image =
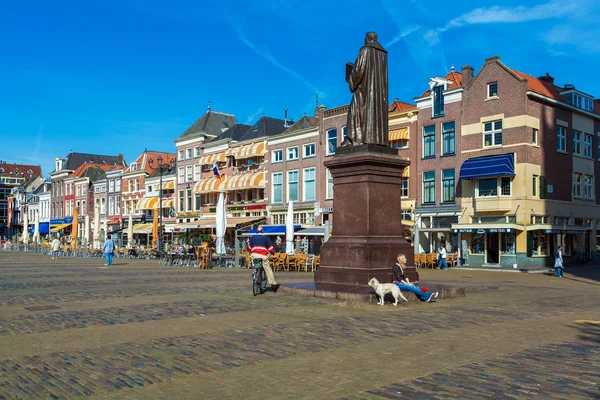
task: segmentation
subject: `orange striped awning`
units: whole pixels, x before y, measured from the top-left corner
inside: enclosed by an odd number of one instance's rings
[[[409,139],[409,135],[408,128],[402,128],[395,130],[389,131],[388,140],[388,141],[403,140],[407,140]]]
[[[264,188],[265,186],[264,171],[258,171],[250,173],[235,175],[231,176],[228,180],[225,186],[225,190],[229,191],[259,188]]]
[[[406,167],[405,167],[403,172],[402,175],[403,178],[409,178],[410,176],[409,170],[409,166],[408,166]]]
[[[174,190],[175,186],[175,182],[173,181],[169,181],[167,182],[163,182],[162,187],[163,190],[170,190],[168,189]]]
[[[147,197],[140,200],[137,204],[137,210],[146,210],[150,209],[151,210],[159,207],[159,197]],[[174,199],[170,198],[162,198],[162,208],[168,208],[174,205]]]
[[[224,154],[226,155],[224,156],[237,156],[237,153],[243,148],[239,146],[237,147],[233,147],[226,150]]]
[[[236,158],[240,159],[249,158],[257,156],[261,156],[265,154],[265,142],[259,142],[251,144],[241,147],[235,156]]]
[[[225,190],[225,186],[228,178],[224,176],[220,179],[216,177],[205,178],[201,179],[195,184],[194,189],[194,193],[206,193],[217,192]]]
[[[199,164],[202,165],[210,165],[214,163],[212,162],[226,162],[226,154],[225,152],[222,152],[218,153],[214,153],[205,155],[200,158]]]

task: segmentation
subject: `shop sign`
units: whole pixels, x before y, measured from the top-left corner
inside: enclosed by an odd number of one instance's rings
[[[586,231],[582,230],[571,230],[567,231],[567,234],[585,234]]]
[[[544,230],[544,233],[549,234],[558,234],[562,233],[562,230],[558,229],[548,229]]]
[[[325,207],[327,208],[322,208],[321,211],[324,215],[325,214],[333,213],[333,207]]]
[[[511,233],[513,229],[509,228],[483,228],[475,229],[463,228],[459,228],[457,229],[453,229],[454,234],[455,233],[476,233],[480,234],[489,233]]]
[[[183,212],[177,213],[177,218],[187,218],[200,217],[200,212],[196,211],[192,211],[194,212]]]
[[[65,219],[64,217],[64,222],[62,223],[67,224],[72,223],[73,219],[72,217],[66,217]]]
[[[51,219],[50,224],[53,225],[58,225],[63,224],[63,219],[61,218],[59,219]]]

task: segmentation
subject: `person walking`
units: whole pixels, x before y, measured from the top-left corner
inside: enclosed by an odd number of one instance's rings
[[[562,247],[563,246],[558,246],[557,250],[555,254],[555,262],[554,267],[556,271],[556,277],[559,277],[564,278],[563,254]]]
[[[410,291],[414,293],[422,301],[429,302],[433,299],[438,297],[438,292],[428,293],[425,292],[419,287],[410,282],[406,274],[406,256],[403,254],[399,254],[397,257],[397,263],[393,265],[392,272],[392,277],[393,283],[397,285],[401,290]]]
[[[439,259],[439,263],[437,268],[438,270],[443,266],[446,271],[448,269],[447,260],[447,251],[445,247],[445,243],[442,243],[440,248],[439,250],[439,254],[440,258]]]
[[[103,251],[105,255],[106,259],[106,261],[105,265],[107,266],[111,266],[112,264],[112,260],[114,252],[114,248],[115,246],[110,234],[108,234],[103,246]]]
[[[251,237],[249,243],[249,250],[251,254],[251,259],[258,258],[262,260],[262,265],[267,277],[267,280],[274,294],[280,286],[276,281],[271,267],[269,261],[269,254],[274,254],[274,247],[269,237],[264,234],[263,227],[259,226],[257,229],[257,234]]]
[[[60,249],[60,242],[57,236],[52,240],[51,245],[51,250],[52,258],[53,260],[58,258],[58,254]]]

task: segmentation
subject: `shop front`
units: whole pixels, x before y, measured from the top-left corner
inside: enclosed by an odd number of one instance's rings
[[[414,240],[414,250],[415,254],[423,253],[426,254],[437,252],[443,243],[449,243],[452,247],[452,252],[458,245],[458,235],[455,234],[452,229],[453,224],[457,224],[459,220],[460,207],[454,206],[446,206],[437,208],[419,208],[415,209],[415,220],[413,224]]]
[[[60,236],[67,236],[71,234],[71,231],[73,219],[72,217],[64,217],[66,218],[51,219],[50,224],[50,234],[60,234]]]
[[[530,258],[529,265],[534,266],[545,266],[550,267],[554,265],[554,254],[559,246],[562,246],[563,254],[563,258],[566,263],[582,261],[590,258],[590,247],[591,229],[583,226],[571,226],[544,224],[527,226],[527,254]]]
[[[476,266],[491,266],[496,267],[501,266],[512,267],[516,264],[519,264],[519,256],[517,250],[517,236],[522,233],[524,227],[514,224],[500,227],[496,226],[473,226],[473,224],[454,224],[452,230],[460,242],[460,251],[461,265]]]

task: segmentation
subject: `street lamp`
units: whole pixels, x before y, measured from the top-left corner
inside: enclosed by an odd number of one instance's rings
[[[163,234],[162,219],[163,214],[162,209],[162,189],[163,165],[163,159],[161,155],[157,159],[158,163],[159,175],[159,211],[158,209],[159,215],[158,242],[157,243],[159,254],[163,252],[162,238]],[[175,159],[171,159],[169,163],[169,170],[175,166]],[[151,168],[153,167],[154,161],[152,158],[148,162]]]

